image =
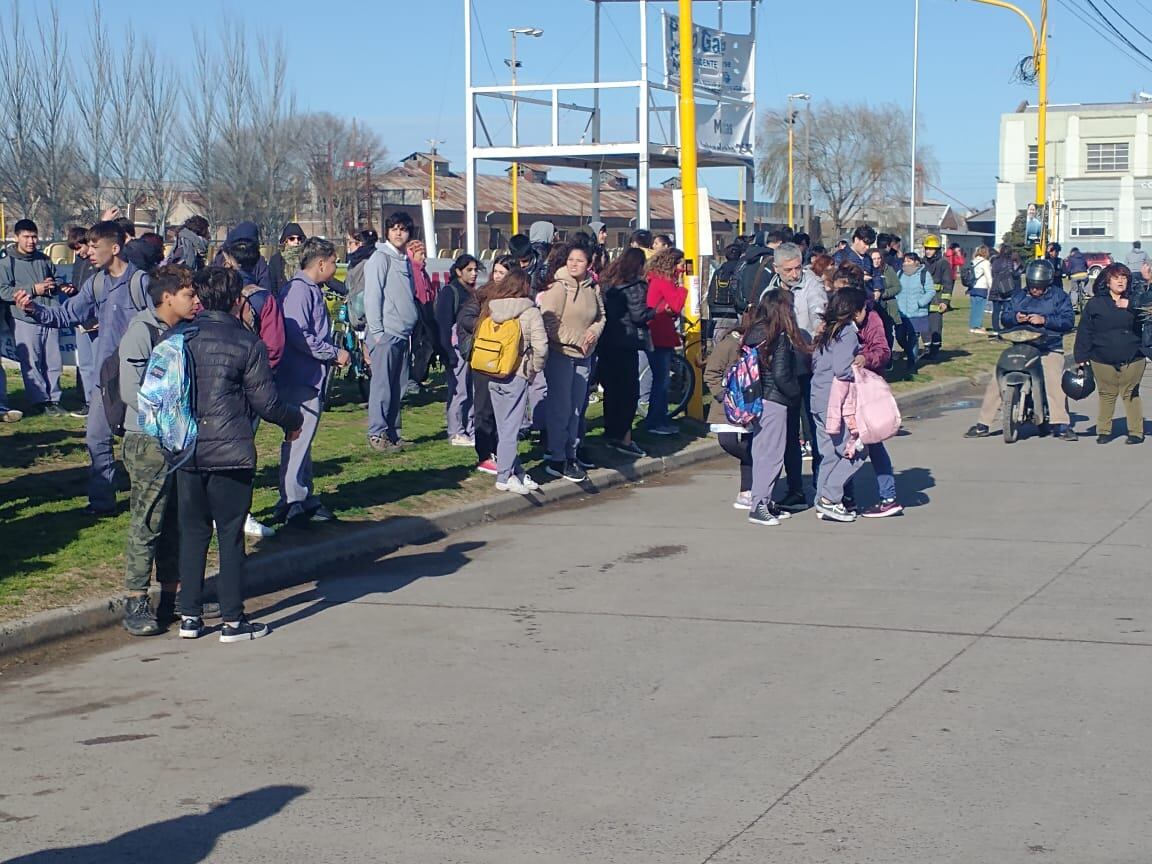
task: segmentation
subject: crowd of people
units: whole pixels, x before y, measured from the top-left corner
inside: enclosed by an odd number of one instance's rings
[[[335,338],[326,293],[339,292],[351,326],[360,327],[370,375],[365,446],[382,456],[403,449],[403,400],[429,383],[431,365],[439,359],[446,387],[445,432],[450,445],[475,449],[477,471],[494,476],[497,491],[526,495],[548,477],[581,484],[595,465],[588,448],[586,412],[595,392],[603,391],[603,445],[632,459],[647,455],[633,435],[639,420],[650,435],[675,436],[679,430],[668,414],[668,382],[685,304],[684,255],[667,236],[638,229],[623,252],[610,257],[604,223],[594,223],[560,243],[550,222],[536,222],[487,268],[476,256],[460,255],[443,287],[428,277],[427,252],[407,214],[398,211],[384,220],[383,237],[364,229],[347,236],[347,275],[337,281],[337,247],[289,222],[281,233],[276,253],[265,262],[254,222],[235,225],[210,261],[207,222],[196,216],[182,227],[168,253],[159,235],[133,236],[135,226],[115,216],[68,232],[76,257],[71,280],[59,282],[30,219],[15,224],[16,246],[0,263],[0,295],[11,321],[30,410],[60,414],[59,328],[75,327],[90,467],[87,511],[96,518],[115,513],[115,438],[131,485],[124,627],[135,636],[155,634],[177,619],[182,637],[199,637],[205,616],[221,615],[223,642],[247,640],[268,632],[243,613],[244,534],[265,538],[275,532],[250,514],[256,463],[255,432],[260,419],[283,429],[274,524],[298,527],[335,518],[315,492],[310,451],[321,426],[328,378],[354,358]],[[827,522],[900,515],[893,465],[884,440],[863,440],[854,417],[854,384],[862,375],[891,373],[894,345],[901,348],[907,375],[938,354],[956,282],[971,296],[970,330],[982,333],[986,304],[991,300],[993,329],[1028,324],[1046,331],[1044,369],[1054,395],[1063,336],[1075,322],[1051,261],[1033,262],[1021,289],[1022,263],[1009,247],[975,249],[971,262],[930,234],[919,253],[864,225],[830,251],[787,228],[759,233],[728,246],[707,290],[708,356],[703,378],[713,397],[710,419],[720,445],[741,464],[736,506],[756,525],[772,525],[811,506]],[[1129,269],[1116,264],[1100,276],[1076,340],[1076,361],[1092,367],[1101,390],[1100,440],[1108,439],[1117,398],[1129,414],[1129,442],[1142,435],[1138,386],[1145,364]],[[162,341],[185,344],[199,434],[194,452],[176,465],[143,425],[142,392]],[[725,418],[724,398],[737,366],[754,355],[759,389],[755,422],[741,426]],[[219,607],[201,601],[206,552],[214,530],[220,548]],[[860,509],[852,480],[866,458],[875,467],[876,503]],[[519,443],[536,435],[545,454],[541,477],[534,479],[519,459]],[[987,436],[1000,392],[991,388],[971,437]],[[1060,437],[1076,437],[1051,394],[1050,415]],[[154,568],[162,592],[154,610],[147,594]],[[802,467],[809,458],[815,499],[809,503]],[[20,420],[0,390],[0,419]]]

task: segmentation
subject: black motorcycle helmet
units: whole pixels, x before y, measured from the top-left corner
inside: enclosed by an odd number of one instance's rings
[[[1054,266],[1046,259],[1035,259],[1028,264],[1025,273],[1025,282],[1026,290],[1037,289],[1047,290],[1054,278]]]
[[[1085,399],[1093,393],[1095,389],[1094,375],[1090,366],[1082,365],[1069,368],[1064,371],[1061,381],[1062,390],[1068,398],[1075,400]]]

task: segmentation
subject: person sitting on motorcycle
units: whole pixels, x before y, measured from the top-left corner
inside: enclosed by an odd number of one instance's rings
[[[1041,351],[1045,393],[1048,406],[1047,420],[1040,422],[1040,435],[1048,434],[1049,423],[1054,424],[1057,437],[1065,441],[1077,441],[1078,437],[1071,425],[1066,401],[1061,384],[1064,367],[1063,336],[1074,328],[1075,316],[1070,299],[1059,286],[1053,284],[1054,268],[1048,259],[1038,259],[1029,263],[1025,275],[1025,288],[1015,291],[1003,310],[1001,324],[1005,330],[1023,327],[1040,328],[1043,335],[1032,344]],[[967,438],[982,438],[990,435],[990,425],[1002,403],[1000,386],[995,372],[986,390],[977,423],[964,433]]]

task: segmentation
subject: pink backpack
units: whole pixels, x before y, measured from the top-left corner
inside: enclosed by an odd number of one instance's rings
[[[901,416],[895,399],[888,384],[883,377],[862,367],[854,366],[855,386],[855,421],[861,442],[865,444],[879,443],[895,436],[901,427]]]

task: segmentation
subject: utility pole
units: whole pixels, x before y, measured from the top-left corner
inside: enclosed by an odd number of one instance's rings
[[[544,33],[540,28],[521,27],[510,29],[512,48],[510,61],[506,61],[510,67],[511,73],[512,87],[516,88],[518,63],[516,51],[516,36],[522,35],[538,38]],[[512,234],[519,234],[518,189],[519,163],[514,161],[512,165],[511,192],[511,226]],[[514,90],[512,97],[512,147],[518,147],[518,97]]]
[[[431,160],[430,179],[430,197],[432,209],[435,212],[436,204],[435,184],[436,182],[436,164],[437,148],[440,143],[447,143],[443,140],[432,138],[426,140],[429,145],[432,158]]]
[[[699,312],[700,293],[699,286],[699,224],[698,211],[695,88],[692,0],[679,0],[680,34],[679,62],[680,66],[679,105],[680,159],[684,234],[682,241],[686,269],[683,277],[688,297],[684,312],[686,327],[686,359],[697,372],[697,383],[692,392],[687,407],[688,416],[697,420],[704,420],[701,379],[702,333]]]
[[[788,150],[788,226],[795,231],[794,208],[794,129],[796,114],[792,106],[794,100],[810,101],[810,95],[806,93],[797,93],[787,95]]]
[[[1047,134],[1046,129],[1048,100],[1047,87],[1047,46],[1048,0],[1040,0],[1040,27],[1038,32],[1031,18],[1020,8],[1003,0],[972,0],[979,3],[1009,10],[1023,19],[1029,28],[1032,39],[1034,71],[1038,86],[1037,135],[1037,162],[1035,176],[1035,202],[1042,221],[1042,228],[1039,242],[1034,248],[1034,257],[1042,257],[1047,243],[1048,221],[1043,214],[1047,198],[1046,165]]]

